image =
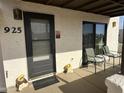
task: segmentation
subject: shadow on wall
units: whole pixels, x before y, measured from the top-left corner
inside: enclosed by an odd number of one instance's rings
[[[23,33],[14,35],[7,33],[9,34],[3,34],[2,39],[2,48],[3,56],[3,60],[10,60],[17,59],[26,58],[26,52],[25,48],[27,47],[25,45],[24,30]],[[74,53],[79,50],[79,51],[82,50],[82,38],[81,40],[82,34],[82,30],[81,32],[79,31],[71,31],[70,26],[69,28],[67,27],[69,30],[63,32],[61,37],[60,39],[56,39],[56,53],[61,53],[72,52]],[[7,17],[9,19],[8,21],[7,19],[8,23],[5,23],[8,27],[8,24],[12,26],[14,25],[17,26],[15,25],[19,26],[22,26],[22,30],[23,29],[23,25],[24,25],[22,21],[16,21],[11,18],[13,16],[11,15],[10,14],[9,18]],[[1,12],[4,12],[3,10],[1,11],[0,10],[0,22],[2,18],[2,24],[4,24],[4,20],[6,18],[7,14],[6,16],[7,13],[5,13],[5,15],[2,13]],[[41,54],[44,54],[44,51],[42,51],[43,53]],[[8,11],[10,12],[9,9]],[[38,53],[40,50],[39,48],[39,50]],[[42,48],[41,50],[43,50]],[[66,24],[66,21],[65,22]],[[43,46],[44,48],[44,45]],[[6,20],[5,21],[6,22]]]
[[[73,52],[74,51],[82,50],[82,32],[81,33],[79,33],[79,35],[74,35],[70,32],[70,34],[67,33],[67,35],[63,37],[61,37],[60,39],[56,39],[56,53]],[[65,31],[68,32],[68,31]],[[79,36],[80,35],[80,36]]]
[[[2,47],[4,60],[10,60],[17,59],[26,58],[26,50],[28,50],[30,49],[26,49],[25,42],[25,37],[24,39],[23,35],[26,36],[23,34],[16,35],[12,35],[6,34],[8,35],[4,35],[2,44],[4,45]],[[77,51],[82,51],[82,42],[81,35],[79,38],[78,35],[70,34],[69,34],[64,37],[59,38],[61,39],[56,39],[56,53],[61,53],[72,52],[73,54],[76,53],[77,55]],[[42,50],[42,46],[40,47],[36,45],[34,46],[37,46],[33,49],[37,48],[40,48],[38,49],[40,50],[36,49],[36,52],[39,52],[34,54],[36,54],[40,55],[39,54],[40,51],[41,53],[41,57],[42,55],[44,56],[48,55],[44,49],[43,51],[44,47],[46,45],[40,44],[43,45],[43,49]],[[78,34],[82,35],[81,33]],[[47,45],[46,47],[48,47]],[[80,56],[82,56],[81,54]]]
[[[66,45],[62,45],[65,47],[63,49],[61,45],[61,50],[59,47],[59,51],[56,47],[56,53],[62,53],[71,52],[82,51],[82,48],[79,47],[75,45],[71,46]],[[66,48],[66,46],[67,46],[67,47]]]
[[[121,69],[117,66],[113,69],[113,67],[106,69],[106,71],[102,71],[97,73],[98,74],[93,74],[85,77],[82,77],[83,75],[78,73],[79,72],[73,72],[75,73],[81,77],[82,78],[69,83],[68,81],[61,79],[62,81],[66,83],[66,84],[63,85],[59,87],[62,91],[64,93],[107,93],[107,88],[105,84],[105,78],[110,76],[116,73],[119,73],[117,72]],[[82,70],[84,70],[83,68]]]
[[[3,13],[2,17],[0,17],[1,20],[2,18],[3,20],[2,24],[3,23],[5,23],[6,26],[17,26],[22,27],[22,31],[23,31],[22,33],[13,35],[8,33],[9,34],[3,34],[2,43],[3,60],[10,60],[17,59],[26,58],[26,52],[25,48],[26,48],[25,44],[25,40],[24,36],[25,37],[24,33],[23,28],[24,27],[23,20],[19,21],[21,20],[13,20],[13,15],[11,10],[14,9],[11,7],[15,6],[16,2],[14,2],[15,0],[9,2],[6,0],[2,0],[1,3],[2,3],[2,7],[1,9]],[[60,53],[71,52],[75,53],[78,50],[82,50],[82,31],[79,30],[78,27],[81,28],[80,24],[79,22],[79,26],[70,25],[70,21],[68,24],[67,21],[63,22],[66,24],[67,24],[64,30],[65,30],[67,31],[62,31],[61,36],[61,38],[60,39],[56,39],[56,53]],[[11,8],[7,9],[6,8],[10,7]],[[1,11],[0,12],[0,16],[1,16]],[[5,9],[4,8],[3,6],[5,6]],[[78,32],[77,30],[78,28]],[[11,4],[8,4],[9,3]],[[75,20],[74,21],[75,23]],[[44,48],[44,45],[43,46]],[[44,51],[43,52],[44,54]]]
[[[11,42],[15,42],[18,43],[14,45],[9,44],[11,45],[10,46],[2,47],[2,52],[4,53],[3,58],[5,60],[11,60],[22,59],[28,57],[26,56],[27,54],[25,49],[26,47],[27,46],[23,47],[24,45],[23,44],[25,43],[22,43],[22,45],[20,45],[21,43],[20,44],[18,40],[17,42],[15,41],[17,40]],[[65,54],[63,53],[67,54],[69,51],[71,55],[72,53],[74,57],[75,55],[76,53],[76,55],[81,53],[82,49],[79,47],[73,45],[73,46],[64,45],[60,47],[59,46],[59,51],[57,47],[56,49],[56,53],[61,53]],[[35,54],[39,54],[39,52],[41,52],[41,56],[46,56],[49,54],[44,51],[46,50],[41,49],[40,51],[40,48],[38,52],[37,50],[38,53],[35,52]],[[3,42],[3,44],[8,45],[4,43],[8,43],[10,42],[5,41],[7,42]],[[20,46],[22,47],[20,49]],[[79,56],[81,56],[80,54]]]

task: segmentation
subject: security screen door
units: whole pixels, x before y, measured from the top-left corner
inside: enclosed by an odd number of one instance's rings
[[[54,44],[55,46],[54,35],[54,16],[52,15],[38,14],[34,13],[24,12],[25,27],[26,41],[28,61],[28,67],[29,77],[32,78],[38,76],[47,74],[51,73],[55,71],[55,63],[54,65],[55,59],[55,51]]]

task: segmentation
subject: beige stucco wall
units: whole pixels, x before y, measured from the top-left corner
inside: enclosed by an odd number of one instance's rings
[[[0,0],[0,8],[1,10],[0,15],[3,21],[2,20],[2,25],[0,29],[0,31],[2,31],[1,35],[2,45],[2,51],[4,63],[5,71],[8,71],[8,78],[6,78],[7,87],[9,87],[15,85],[15,78],[21,73],[25,74],[26,78],[28,78],[27,64],[26,55],[25,43],[24,28],[23,20],[14,20],[13,16],[13,12],[12,10],[17,7],[25,11],[35,12],[49,14],[53,14],[55,17],[55,31],[60,31],[61,33],[61,37],[60,39],[56,39],[56,63],[57,73],[63,72],[63,68],[66,64],[71,63],[73,68],[77,68],[81,65],[82,49],[82,22],[85,21],[91,21],[104,23],[108,23],[109,19],[109,17],[99,15],[88,13],[82,12],[66,9],[49,6],[38,4],[20,1],[16,2],[15,0]],[[6,27],[4,26],[14,27],[12,26],[18,27],[18,26],[22,28],[22,30],[23,30],[21,34],[17,34],[7,33],[8,34],[3,33],[3,27]],[[72,59],[73,57],[73,61]]]
[[[4,74],[4,69],[3,64],[2,53],[1,44],[1,40],[0,42],[0,92],[6,92],[6,87]]]
[[[14,20],[13,17],[13,11],[12,11],[16,4],[13,4],[16,2],[9,0],[1,0],[0,3],[1,14],[0,15],[3,15],[1,16],[2,22],[2,27],[0,28],[1,34],[1,44],[2,48],[3,62],[5,70],[5,72],[8,71],[8,78],[6,78],[6,80],[7,86],[11,86],[13,85],[14,87],[15,83],[15,79],[20,73],[24,73],[26,76],[27,78],[27,71],[26,58],[25,49],[25,45],[24,30],[22,34],[18,34],[6,33],[8,34],[3,33],[4,30],[2,29],[6,26],[13,27],[13,26],[18,27],[18,26],[23,28],[24,27],[23,25],[23,21]]]
[[[107,44],[110,50],[113,51],[118,51],[118,43],[119,29],[119,17],[113,17],[111,18],[110,18],[108,26],[107,37]],[[116,22],[116,26],[114,28],[112,25],[113,22]]]
[[[1,41],[2,37],[1,39],[2,34],[0,29],[0,92],[2,92],[6,91],[5,79],[4,74],[3,60],[2,54]],[[1,16],[0,17],[0,28],[2,25],[2,21]],[[0,15],[1,15],[1,8],[0,10]]]

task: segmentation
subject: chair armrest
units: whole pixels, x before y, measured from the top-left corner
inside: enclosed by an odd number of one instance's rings
[[[110,50],[110,54],[112,52],[118,53],[118,51],[116,51]]]
[[[101,58],[102,59],[103,58],[105,62],[105,55],[101,54],[100,55],[96,55],[97,58]]]
[[[94,58],[93,56],[86,55],[89,57],[93,57]]]
[[[117,51],[119,52],[117,53],[123,53],[121,52]]]
[[[87,55],[87,57],[88,57],[95,58],[92,56]]]
[[[110,54],[113,56],[116,54],[110,52],[110,53],[109,53],[105,55],[110,56]]]
[[[89,57],[93,58],[96,63],[95,57],[87,55],[87,57]]]
[[[103,54],[99,54],[101,55],[96,55],[95,57],[99,58],[103,58],[104,57]]]

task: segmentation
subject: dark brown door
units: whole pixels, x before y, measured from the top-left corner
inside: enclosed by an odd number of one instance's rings
[[[28,67],[29,77],[31,78],[42,75],[48,74],[54,72],[55,72],[55,45],[54,24],[54,16],[52,15],[40,14],[34,13],[24,12],[25,31],[26,37],[27,54],[28,62]]]

